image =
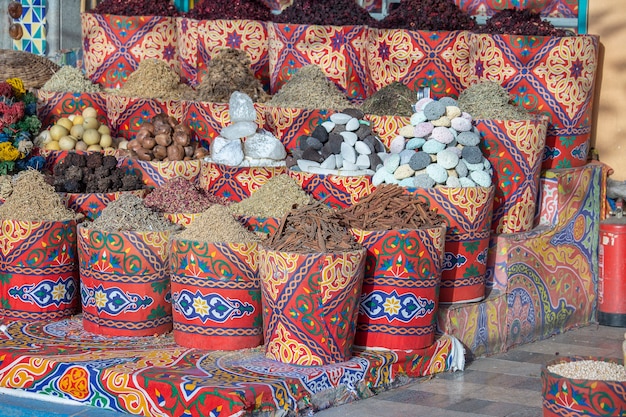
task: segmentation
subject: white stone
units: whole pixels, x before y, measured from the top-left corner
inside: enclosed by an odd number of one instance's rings
[[[239,139],[253,135],[257,131],[258,125],[254,122],[248,122],[238,122],[231,125],[225,127],[221,130],[220,135],[228,139]]]
[[[335,155],[336,165],[336,166],[339,170],[340,169],[343,167],[343,158],[340,153]]]
[[[209,148],[211,154],[220,152],[222,148],[227,144],[232,141],[223,137],[218,135],[213,141],[211,141]],[[238,141],[240,140],[238,139],[234,139]]]
[[[356,159],[357,157],[355,149],[346,142],[341,143],[341,150],[340,152],[343,158],[344,162],[344,167],[346,163],[347,162],[352,163],[356,163]]]
[[[405,149],[406,140],[404,136],[398,135],[391,142],[389,148],[390,153],[395,154],[393,153],[397,154],[401,152],[401,151]]]
[[[321,163],[320,167],[326,169],[335,169],[337,168],[336,163],[336,159],[335,155],[330,155]]]
[[[314,161],[302,159],[298,159],[300,160],[297,160],[297,164],[301,171],[308,172],[311,167],[320,167],[320,163]]]
[[[315,174],[324,175],[338,175],[339,171],[335,169],[329,169],[320,167],[310,166],[308,172]]]
[[[372,175],[374,171],[366,170],[339,170],[338,175],[341,176],[357,176]]]
[[[388,173],[383,167],[377,170],[372,177],[371,181],[373,186],[377,186],[385,182],[385,178]]]
[[[282,160],[286,158],[287,154],[286,150],[282,142],[279,140],[268,131],[261,129],[255,134],[247,138],[244,142],[244,153],[247,157],[263,159],[264,158],[275,160]]]
[[[368,155],[372,153],[372,152],[369,146],[365,143],[361,141],[357,141],[354,145],[355,150],[361,155]]]
[[[393,174],[398,167],[400,163],[400,158],[399,154],[395,153],[389,156],[384,162],[384,167],[388,172]]]
[[[247,94],[237,91],[236,91],[231,94],[229,102],[229,115],[231,123],[244,122],[256,122],[256,113],[252,99]]]
[[[346,143],[351,146],[354,146],[358,140],[358,138],[357,134],[353,132],[344,131],[339,134],[343,137],[343,138]]]
[[[343,124],[345,125],[351,118],[352,120],[352,116],[342,113],[335,113],[330,116],[330,121],[337,124]]]
[[[346,124],[345,128],[346,130],[352,132],[358,130],[358,129],[360,126],[359,120],[356,118],[352,117]]]
[[[335,127],[337,125],[333,122],[329,121],[326,121],[321,124],[324,127],[326,131],[330,133]]]
[[[355,163],[344,160],[343,162],[342,169],[345,170],[358,170],[359,168],[357,164]]]
[[[359,168],[360,169],[366,169],[370,168],[370,160],[369,156],[365,154],[362,154],[357,157],[356,164]]]
[[[220,146],[219,151],[215,150],[215,148],[211,150],[211,157],[214,162],[220,164],[231,166],[239,166],[244,159],[244,154],[241,141],[237,139],[233,140],[229,140],[222,145],[224,146]]]

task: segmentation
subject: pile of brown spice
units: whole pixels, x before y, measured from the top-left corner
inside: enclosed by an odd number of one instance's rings
[[[102,211],[100,215],[93,222],[84,224],[87,228],[111,232],[127,231],[148,232],[174,232],[180,230],[180,226],[170,222],[161,214],[147,207],[144,203],[142,198],[132,194],[124,194],[117,199],[109,203]]]
[[[144,204],[149,208],[165,213],[202,213],[214,204],[228,204],[227,200],[223,198],[215,196],[200,188],[194,183],[183,177],[178,176],[170,179],[154,189],[144,199]]]
[[[267,104],[273,106],[291,108],[318,109],[331,109],[342,110],[351,106],[349,101],[333,82],[329,80],[320,68],[315,65],[308,65],[300,68],[280,89],[271,99]]]
[[[178,239],[214,243],[224,242],[225,243],[238,243],[259,242],[261,237],[245,228],[245,226],[236,219],[226,206],[215,204],[194,218],[187,228],[175,236]]]
[[[264,184],[256,190],[247,198],[235,203],[232,203],[229,208],[233,214],[244,216],[255,216],[263,218],[281,218],[294,208],[310,203],[312,199],[293,178],[285,174],[281,174],[272,177]]]
[[[457,102],[458,106],[462,111],[472,115],[473,119],[517,120],[529,120],[532,118],[530,113],[525,109],[516,105],[511,102],[511,96],[506,89],[496,82],[484,80],[472,85],[460,93]]]
[[[136,70],[131,73],[123,86],[119,89],[107,89],[107,93],[129,97],[137,97],[170,100],[191,99],[195,97],[195,92],[191,87],[181,82],[179,74],[164,60],[152,58],[141,60]]]
[[[251,69],[251,61],[246,51],[228,48],[223,48],[216,56],[211,59],[207,65],[207,72],[196,89],[196,96],[198,101],[222,103],[228,103],[232,94],[237,91],[247,94],[254,102],[264,103],[269,99],[269,95],[264,91],[261,82],[254,75]]]
[[[403,187],[393,184],[382,184],[371,193],[352,206],[338,211],[339,216],[347,227],[365,230],[419,229],[439,226],[444,223],[443,219],[437,214],[436,210],[431,210],[428,204],[419,200],[407,193]]]
[[[44,174],[35,170],[27,170],[19,173],[13,177],[12,191],[5,201],[0,207],[0,219],[7,219],[25,221],[65,221],[82,218],[82,216],[67,208],[59,194],[57,194],[52,186],[47,183]]]
[[[309,204],[292,210],[283,218],[275,233],[263,242],[263,246],[276,251],[280,251],[300,253],[323,253],[342,252],[358,250],[362,247],[343,224],[335,211],[321,202],[315,201]]]
[[[364,101],[361,106],[361,110],[366,114],[381,115],[389,115],[410,117],[413,113],[412,105],[417,101],[417,94],[407,86],[400,82],[395,81],[390,84],[378,90]]]

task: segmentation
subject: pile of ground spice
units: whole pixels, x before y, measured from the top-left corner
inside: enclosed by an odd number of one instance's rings
[[[281,218],[291,210],[296,207],[303,206],[310,203],[312,199],[293,178],[285,174],[280,174],[272,177],[264,184],[256,190],[247,198],[235,203],[232,203],[229,208],[233,214],[243,216],[254,216],[264,218]]]
[[[338,213],[346,227],[364,230],[391,230],[428,228],[442,225],[444,221],[435,210],[431,210],[428,203],[420,201],[413,196],[407,193],[403,187],[393,184],[381,184],[371,193],[352,206],[338,211]]]
[[[291,5],[286,8],[279,14],[274,17],[274,21],[278,23],[300,24],[309,25],[340,26],[363,25],[373,26],[376,21],[364,8],[360,7],[355,0],[338,0],[330,1],[308,0],[294,0]]]
[[[52,75],[50,79],[40,88],[44,91],[61,92],[90,93],[98,92],[101,90],[99,85],[91,82],[83,73],[80,69],[69,65],[65,65]]]
[[[213,195],[202,189],[192,182],[185,178],[179,176],[170,179],[154,189],[144,199],[144,204],[149,208],[165,213],[202,213],[214,204],[226,204],[228,200]]]
[[[102,211],[100,215],[93,222],[84,224],[87,228],[110,232],[128,231],[147,232],[153,231],[156,232],[174,232],[180,230],[180,226],[172,223],[165,219],[163,215],[145,206],[142,198],[132,194],[124,194],[117,199],[109,203]]]
[[[238,221],[235,218],[228,208],[219,204],[215,204],[194,218],[194,219],[185,230],[176,235],[176,239],[215,243],[226,242],[231,243],[237,243],[256,242],[260,241],[260,237],[247,229]]]
[[[273,106],[291,108],[318,109],[331,109],[342,110],[351,106],[349,101],[333,82],[329,80],[318,66],[314,65],[308,65],[300,68],[280,89],[271,99],[267,104]]]
[[[27,170],[19,173],[13,177],[12,192],[0,207],[0,219],[7,219],[25,221],[66,221],[74,219],[80,219],[82,216],[67,208],[59,194],[57,194],[52,186],[47,183],[45,177],[41,172],[33,170]]]
[[[131,73],[123,86],[119,89],[107,89],[108,93],[129,97],[152,98],[157,99],[170,100],[191,99],[195,97],[195,93],[191,87],[181,82],[180,77],[176,72],[166,61],[153,58],[141,60],[136,70]]]
[[[458,106],[462,111],[470,114],[473,119],[517,120],[529,120],[532,118],[530,113],[525,109],[516,105],[511,102],[511,96],[507,90],[496,82],[484,80],[469,87],[460,94],[457,101]]]
[[[395,81],[390,84],[378,90],[364,101],[361,106],[361,110],[366,114],[381,115],[390,115],[410,117],[413,113],[412,105],[417,101],[417,94],[407,86],[400,82]]]
[[[334,210],[318,201],[314,201],[309,204],[292,210],[283,218],[275,233],[263,242],[263,246],[276,251],[280,251],[300,253],[332,253],[358,250],[362,248],[342,222],[340,218]]]
[[[264,103],[269,99],[269,95],[264,91],[261,82],[257,79],[252,71],[250,58],[246,51],[230,48],[223,48],[216,56],[211,59],[207,65],[206,73],[199,84],[196,89],[196,100],[200,101],[222,103],[228,103],[232,94],[237,91],[247,94],[254,102]]]
[[[199,0],[187,14],[188,17],[199,20],[246,20],[269,21],[272,15],[269,7],[262,0],[235,0],[227,2],[217,2],[213,0]]]

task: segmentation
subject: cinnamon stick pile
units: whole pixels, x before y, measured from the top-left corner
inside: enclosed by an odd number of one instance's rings
[[[274,250],[279,251],[302,253],[340,252],[357,250],[363,247],[355,241],[352,235],[342,223],[334,210],[318,201],[314,201],[310,204],[299,207],[290,211],[287,215],[283,217],[277,231],[266,240],[263,245]]]
[[[437,214],[436,210],[431,210],[427,203],[419,201],[413,196],[407,193],[404,188],[394,184],[381,184],[370,194],[351,207],[338,211],[346,227],[364,230],[415,229],[439,226],[443,223],[443,219]]]

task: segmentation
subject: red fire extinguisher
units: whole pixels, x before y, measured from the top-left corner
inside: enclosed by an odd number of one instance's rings
[[[613,215],[600,223],[599,256],[598,306],[598,322],[603,325],[619,327],[626,327],[626,219],[623,215],[623,202],[619,199]]]

